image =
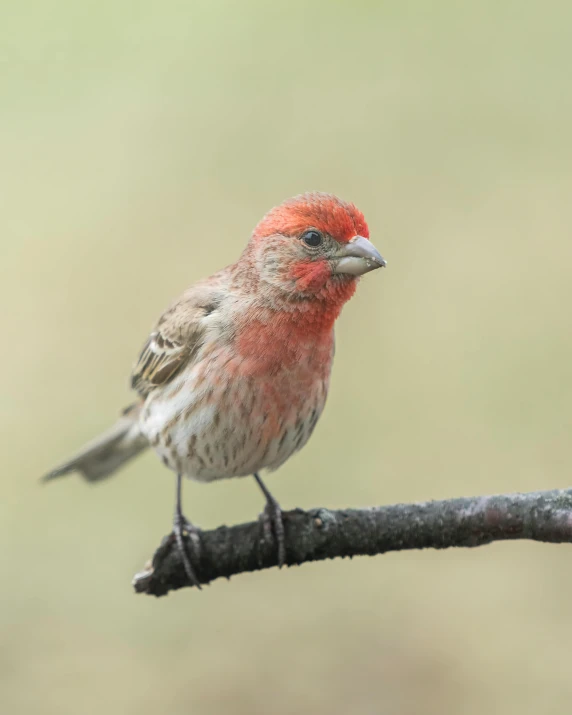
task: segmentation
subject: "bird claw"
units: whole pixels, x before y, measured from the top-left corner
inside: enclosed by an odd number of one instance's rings
[[[263,539],[270,542],[275,537],[277,546],[278,566],[280,568],[285,565],[286,556],[284,523],[282,510],[277,501],[268,499],[264,509],[259,518],[263,532]]]
[[[187,552],[184,536],[189,536],[192,548],[193,556],[198,557],[200,554],[201,545],[200,540],[200,530],[187,520],[182,513],[175,514],[172,533],[187,576],[191,584],[201,590],[201,586],[192,566],[190,556]]]

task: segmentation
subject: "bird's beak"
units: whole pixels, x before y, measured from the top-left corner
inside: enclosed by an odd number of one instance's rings
[[[359,235],[354,237],[347,243],[342,245],[337,253],[333,263],[333,272],[336,274],[347,274],[359,276],[378,268],[386,266],[386,261],[380,254],[370,241],[364,237]]]

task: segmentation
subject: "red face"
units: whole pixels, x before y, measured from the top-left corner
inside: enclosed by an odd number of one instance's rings
[[[308,193],[288,200],[271,210],[255,228],[249,248],[256,263],[259,274],[264,283],[298,300],[302,298],[318,298],[335,302],[344,302],[353,294],[357,277],[374,269],[385,265],[385,261],[369,241],[369,230],[363,215],[353,204],[345,202],[330,194],[318,193]]]

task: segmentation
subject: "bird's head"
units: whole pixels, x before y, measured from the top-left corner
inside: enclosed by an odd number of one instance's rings
[[[354,293],[359,276],[386,265],[384,259],[369,240],[369,230],[363,215],[355,206],[327,193],[312,192],[300,195],[285,201],[268,212],[255,228],[245,254],[255,269],[260,281],[273,292],[295,301],[316,300],[342,304]]]

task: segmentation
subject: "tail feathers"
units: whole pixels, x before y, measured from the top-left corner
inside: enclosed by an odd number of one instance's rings
[[[101,480],[109,476],[125,463],[137,455],[149,446],[148,440],[140,431],[138,421],[141,406],[137,404],[126,409],[121,417],[113,427],[89,443],[69,460],[61,464],[42,478],[45,482],[73,472],[78,472],[88,481],[93,482]]]

